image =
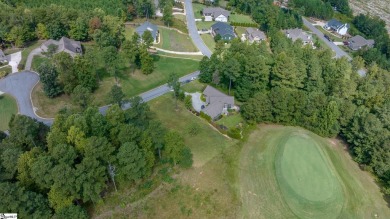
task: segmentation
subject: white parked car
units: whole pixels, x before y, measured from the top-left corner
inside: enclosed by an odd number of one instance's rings
[[[191,81],[196,80],[198,78],[196,77],[191,77]]]

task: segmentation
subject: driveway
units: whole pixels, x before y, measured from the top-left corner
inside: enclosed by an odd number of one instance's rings
[[[332,49],[336,54],[336,58],[347,57],[348,60],[352,60],[352,58],[344,51],[332,42],[331,42],[325,38],[323,33],[314,26],[313,25],[313,24],[309,22],[306,18],[302,17],[303,22],[305,26],[311,30],[315,35]]]
[[[192,6],[192,0],[185,0],[185,6],[187,22],[187,29],[188,27],[189,34],[199,51],[201,51],[203,55],[210,57],[212,54],[212,53],[208,47],[207,47],[198,33],[198,30],[196,25],[195,20],[194,14]]]
[[[7,56],[7,58],[9,62],[9,64],[12,68],[12,73],[14,73],[18,72],[18,66],[22,58],[21,52],[17,52],[12,54],[11,54]]]
[[[193,109],[194,107],[195,111],[200,112],[202,108],[201,107],[206,105],[206,103],[202,101],[200,97],[201,97],[202,94],[198,92],[194,93],[185,93],[192,96],[192,101]]]
[[[40,47],[37,48],[31,51],[27,58],[27,60],[25,66],[25,70],[27,71],[31,71],[31,67],[33,58],[35,55],[41,55],[42,50],[41,49]]]

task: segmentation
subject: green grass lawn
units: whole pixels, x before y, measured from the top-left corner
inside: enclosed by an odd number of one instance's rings
[[[185,23],[186,23],[186,15],[179,14],[175,14],[174,17],[179,20]]]
[[[148,21],[156,25],[163,26],[165,26],[163,20],[162,22],[162,18],[150,19],[142,18],[138,18],[133,20],[132,19],[131,23],[140,24],[145,23],[143,22]],[[183,32],[184,33],[188,33],[187,25],[181,20],[174,17],[173,20],[173,25],[169,27],[175,28]]]
[[[37,71],[38,67],[44,62],[50,60],[46,57],[37,55],[33,57],[32,65],[31,66],[32,70]]]
[[[222,152],[222,151],[236,142],[235,140],[231,140],[225,137],[215,130],[203,119],[194,115],[184,108],[183,103],[179,102],[179,109],[175,111],[174,99],[170,93],[149,102],[150,108],[155,113],[157,118],[168,128],[179,132],[184,137],[186,145],[191,148],[193,154],[194,166],[198,167],[203,165],[214,157]],[[189,134],[189,129],[192,127],[197,127],[198,133],[194,135]]]
[[[319,26],[317,26],[315,27],[323,33],[329,36],[331,40],[333,40],[335,42],[341,42],[344,40],[340,38],[335,36],[331,33],[327,31],[321,27]]]
[[[226,127],[230,129],[231,128],[237,127],[238,124],[245,122],[239,113],[235,113],[227,116],[222,117],[220,120],[216,121],[217,124],[226,126]]]
[[[216,23],[217,22],[211,21],[198,21],[200,22],[196,22],[196,23],[198,30],[205,29],[210,29],[212,25]]]
[[[213,37],[209,34],[202,34],[201,37],[204,42],[209,49],[213,52],[214,52],[216,43],[215,42]]]
[[[201,12],[206,6],[202,4],[196,3],[194,3],[192,4],[195,18],[198,19],[202,18],[202,14]]]
[[[241,38],[243,33],[244,34],[245,34],[247,27],[237,27],[239,26],[235,27],[235,31],[238,37]]]
[[[190,83],[186,84],[183,87],[182,85],[182,90],[189,93],[202,92],[203,92],[203,91],[207,85],[208,84],[205,84],[198,81],[200,80],[195,80]]]
[[[8,76],[8,74],[12,73],[12,67],[8,65],[0,67],[0,72],[5,72]]]
[[[378,187],[370,175],[362,171],[345,150],[343,145],[336,140],[322,138],[310,132],[300,128],[268,125],[262,125],[250,135],[241,152],[238,173],[240,195],[242,202],[241,218],[369,218],[375,218],[375,213],[384,218],[390,218],[390,211]]]
[[[162,27],[159,27],[160,35],[160,43],[154,46],[167,50],[185,52],[195,52],[198,50],[197,49],[193,43],[191,38],[186,34],[182,34],[178,32],[177,31]]]
[[[249,15],[239,14],[235,13],[230,15],[229,20],[231,22],[248,23],[255,23]]]
[[[27,59],[28,56],[32,50],[39,47],[44,41],[34,41],[36,42],[31,42],[22,52],[22,58],[20,62],[20,64],[24,64],[25,66]]]
[[[154,56],[155,62],[155,71],[149,75],[144,75],[138,70],[134,71],[128,66],[123,68],[118,75],[120,85],[127,98],[132,97],[156,87],[167,82],[170,73],[174,72],[181,76],[191,73],[197,70],[199,61],[195,60],[167,57]],[[38,108],[37,114],[44,117],[54,117],[58,110],[65,106],[71,106],[72,104],[70,97],[65,95],[51,99],[44,95],[40,82],[34,89],[32,95],[34,106]],[[102,106],[108,104],[107,95],[112,87],[115,83],[114,77],[106,75],[99,84],[99,88],[93,93],[93,104],[97,106]]]
[[[200,61],[203,57],[203,55],[188,55],[178,54],[168,53],[161,51],[157,51],[157,54],[160,56],[162,56],[176,58],[187,59],[196,60]]]
[[[18,108],[17,104],[15,100],[12,96],[6,94],[2,94],[4,95],[0,96],[0,131],[4,131],[8,129],[8,124],[10,120],[12,115],[18,113]]]

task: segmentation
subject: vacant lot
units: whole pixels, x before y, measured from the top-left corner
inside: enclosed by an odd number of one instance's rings
[[[138,70],[133,71],[133,69],[128,66],[122,69],[118,76],[120,84],[124,93],[125,93],[128,98],[132,97],[166,83],[171,72],[176,72],[180,77],[198,70],[198,60],[175,58],[170,57],[154,56],[155,62],[155,71],[149,75],[144,75]],[[54,117],[58,110],[67,105],[72,105],[69,96],[65,95],[51,99],[45,96],[43,92],[40,82],[34,89],[32,95],[34,106],[38,108],[37,114],[44,117]],[[114,77],[107,75],[105,75],[100,83],[99,87],[93,94],[93,105],[100,106],[107,104],[107,95],[112,87],[115,83]]]
[[[355,15],[362,13],[365,14],[370,13],[370,15],[378,16],[386,22],[388,32],[390,32],[390,0],[351,0],[349,1],[350,5],[351,9],[352,8]]]
[[[242,217],[249,218],[373,218],[377,215],[382,218],[390,218],[390,211],[378,187],[367,173],[361,171],[344,150],[342,145],[335,140],[331,141],[299,128],[276,126],[260,126],[258,130],[252,133],[248,141],[244,146],[240,156],[239,183],[242,206]]]
[[[255,23],[249,15],[244,15],[235,13],[230,15],[229,20],[231,22],[248,23]]]
[[[8,124],[10,120],[12,115],[18,113],[18,107],[16,102],[14,98],[11,96],[5,94],[5,95],[0,96],[0,131],[3,131],[8,129]]]
[[[195,52],[198,50],[197,49],[193,43],[191,38],[186,34],[182,34],[175,30],[170,29],[162,27],[159,27],[160,35],[160,43],[154,46],[167,50],[183,52]]]

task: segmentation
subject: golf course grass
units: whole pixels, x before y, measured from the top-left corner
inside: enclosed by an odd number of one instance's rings
[[[341,144],[334,140],[325,139],[301,128],[266,125],[262,125],[250,135],[248,140],[243,147],[239,159],[238,184],[242,206],[240,214],[242,218],[369,218],[390,218],[390,211],[377,185],[369,174],[360,170],[350,157]]]

